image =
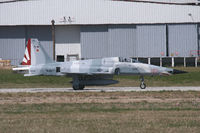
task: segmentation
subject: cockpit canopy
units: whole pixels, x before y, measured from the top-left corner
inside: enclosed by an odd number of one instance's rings
[[[135,60],[135,59],[123,57],[119,57],[119,62],[126,62],[135,63],[139,63],[139,61]]]

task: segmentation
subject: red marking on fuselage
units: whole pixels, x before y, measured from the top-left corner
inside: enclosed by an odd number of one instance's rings
[[[157,69],[153,69],[152,68],[151,73],[158,73],[158,70]]]

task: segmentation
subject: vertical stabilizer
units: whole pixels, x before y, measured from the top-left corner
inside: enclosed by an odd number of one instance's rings
[[[49,63],[53,63],[54,61],[49,57],[44,48],[37,39],[31,39],[31,65],[45,64]]]
[[[29,39],[27,45],[24,56],[22,63],[22,65],[35,65],[42,64],[53,63],[54,61],[50,58],[46,52],[43,47],[37,39]]]

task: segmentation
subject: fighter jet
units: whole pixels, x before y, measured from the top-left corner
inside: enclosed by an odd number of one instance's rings
[[[83,90],[85,86],[98,85],[108,85],[118,83],[118,81],[112,79],[114,75],[140,75],[140,81],[141,79],[140,88],[145,90],[146,86],[144,79],[144,75],[170,75],[175,74],[186,73],[183,71],[177,70],[170,68],[156,66],[143,63],[130,59],[118,57],[112,57],[96,59],[80,60],[64,62],[56,62],[51,59],[46,52],[43,47],[37,39],[29,39],[26,47],[24,57],[20,67],[14,68],[13,67],[13,71],[24,71],[28,72],[23,75],[26,76],[37,76],[42,75],[46,76],[50,75],[59,76],[68,76],[72,77],[73,81],[72,82],[72,86],[74,90]]]

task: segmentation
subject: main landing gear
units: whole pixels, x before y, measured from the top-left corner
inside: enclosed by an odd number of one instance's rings
[[[140,78],[141,83],[140,86],[141,89],[145,89],[146,88],[146,84],[144,82],[144,77],[142,75]]]
[[[86,86],[80,83],[80,78],[78,76],[74,76],[73,79],[73,89],[76,90],[83,90],[85,87]]]
[[[83,85],[78,84],[74,85],[73,83],[73,89],[76,90],[83,90],[85,86]]]

